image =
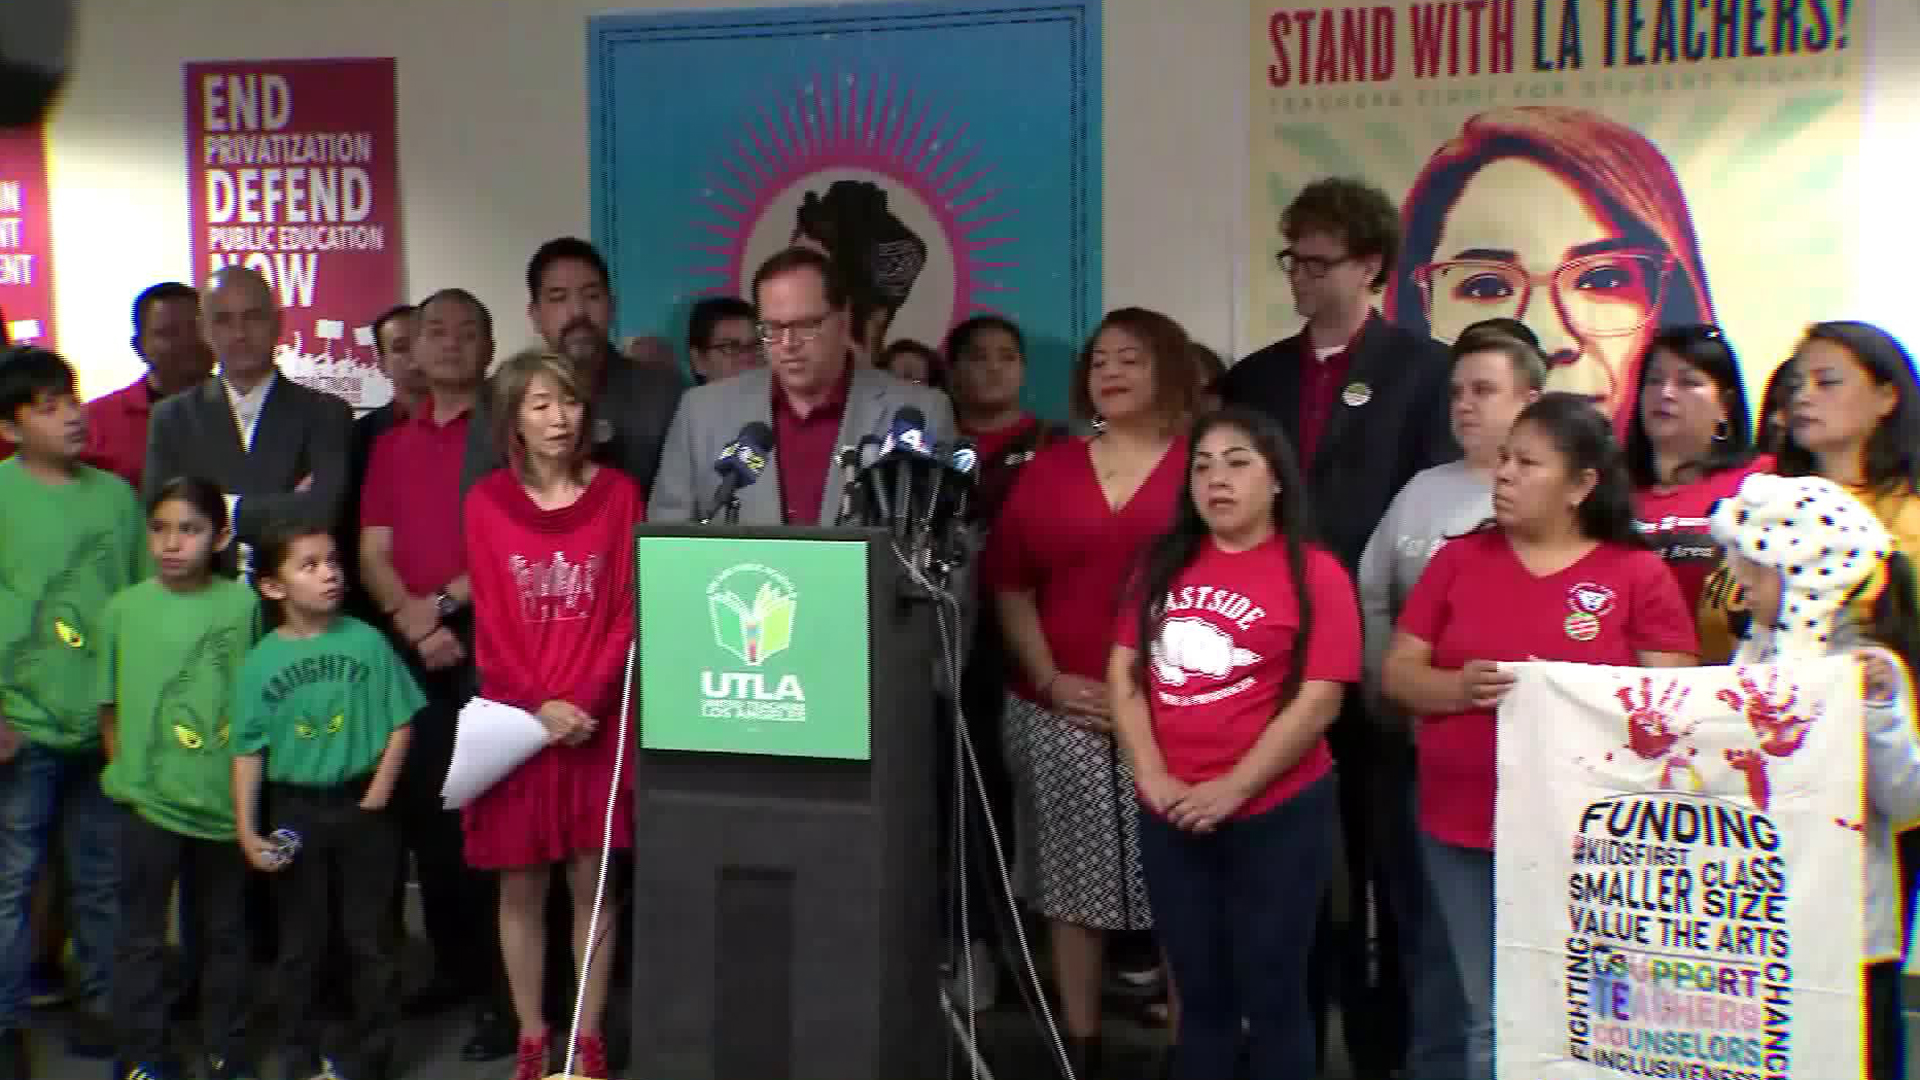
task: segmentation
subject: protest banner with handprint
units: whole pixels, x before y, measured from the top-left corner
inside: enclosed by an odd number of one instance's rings
[[[1858,660],[1845,656],[1791,664],[1681,669],[1628,669],[1538,662],[1511,666],[1519,678],[1499,708],[1495,854],[1497,1075],[1502,1080],[1563,1080],[1622,1076],[1743,1075],[1812,1079],[1859,1075],[1864,837],[1862,833],[1862,677]]]

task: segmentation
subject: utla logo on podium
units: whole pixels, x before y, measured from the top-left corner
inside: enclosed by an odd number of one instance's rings
[[[708,586],[709,611],[717,644],[749,666],[758,668],[769,658],[786,650],[791,644],[798,595],[791,582],[779,572],[757,564],[739,564],[724,571]]]
[[[760,669],[770,659],[787,650],[792,645],[798,596],[792,582],[783,573],[761,564],[745,562],[722,571],[707,587],[708,608],[716,645],[750,669]],[[806,720],[805,693],[798,676],[788,672],[770,686],[770,678],[761,670],[737,671],[703,670],[701,676],[703,700],[702,714],[704,718],[795,723]]]

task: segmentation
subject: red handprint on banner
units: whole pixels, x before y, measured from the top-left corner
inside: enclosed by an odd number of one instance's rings
[[[1676,719],[1691,689],[1675,680],[1669,680],[1656,696],[1651,676],[1640,678],[1637,696],[1633,685],[1621,686],[1616,691],[1616,697],[1622,705],[1627,723],[1629,749],[1644,760],[1662,762],[1660,783],[1663,788],[1675,789],[1677,778],[1685,777],[1694,791],[1702,787],[1700,775],[1690,760],[1698,750],[1685,744],[1699,722],[1684,725]]]
[[[1818,703],[1804,715],[1793,711],[1798,699],[1798,688],[1791,685],[1781,688],[1781,671],[1777,667],[1768,671],[1763,689],[1748,668],[1736,672],[1740,690],[1722,689],[1715,694],[1719,700],[1743,715],[1758,738],[1758,749],[1740,748],[1727,750],[1724,755],[1730,766],[1745,775],[1750,795],[1756,807],[1764,811],[1769,808],[1771,792],[1766,757],[1785,758],[1792,756],[1803,744],[1811,727],[1821,716],[1823,709]]]

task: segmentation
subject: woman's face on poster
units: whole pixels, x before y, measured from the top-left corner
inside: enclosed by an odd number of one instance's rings
[[[1634,244],[1574,186],[1554,172],[1531,161],[1510,158],[1493,161],[1472,176],[1446,215],[1430,264],[1416,273],[1425,292],[1432,336],[1450,342],[1470,324],[1493,317],[1519,318],[1538,335],[1550,365],[1547,389],[1585,395],[1611,416],[1631,392],[1630,366],[1655,331],[1668,256]]]

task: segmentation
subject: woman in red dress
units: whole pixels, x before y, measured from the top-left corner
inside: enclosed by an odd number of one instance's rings
[[[1654,337],[1642,362],[1636,409],[1627,429],[1625,449],[1628,471],[1634,487],[1636,526],[1672,568],[1688,611],[1693,611],[1706,581],[1721,561],[1721,550],[1707,530],[1713,504],[1736,493],[1742,480],[1752,473],[1772,470],[1773,459],[1755,454],[1751,417],[1738,361],[1722,329],[1711,325],[1690,325],[1664,329]]]
[[[1019,864],[1033,906],[1048,920],[1053,964],[1075,1076],[1098,1072],[1101,978],[1105,932],[1147,929],[1152,923],[1140,865],[1132,770],[1115,745],[1107,664],[1122,592],[1141,550],[1171,527],[1184,482],[1187,424],[1197,390],[1187,335],[1171,318],[1130,307],[1109,313],[1078,359],[1071,390],[1076,419],[1098,421],[1092,438],[1057,441],[1039,452],[1019,475],[992,535],[982,570],[1015,664],[1002,729],[1020,813],[1016,822]]]
[[[492,380],[499,445],[508,448],[509,465],[478,481],[464,502],[464,531],[476,618],[476,653],[482,697],[533,712],[548,729],[551,743],[464,809],[465,857],[472,867],[500,871],[500,936],[520,1037],[515,1080],[541,1080],[548,1074],[549,1034],[542,1010],[546,928],[545,905],[553,866],[564,863],[570,880],[576,950],[592,915],[603,844],[623,849],[632,843],[630,785],[623,775],[615,792],[626,657],[633,635],[632,529],[644,518],[644,494],[623,473],[588,461],[582,388],[572,365],[552,354],[524,353],[505,363]],[[602,914],[590,966],[583,965],[583,1004],[573,1075],[598,1078],[608,1076],[602,1026],[616,922]]]

